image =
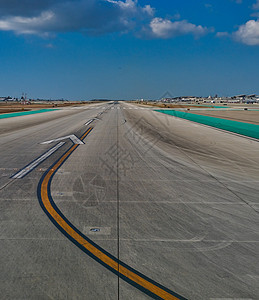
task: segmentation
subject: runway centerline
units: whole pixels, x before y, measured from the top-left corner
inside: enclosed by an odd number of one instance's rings
[[[124,263],[99,246],[77,229],[62,213],[56,205],[51,195],[51,182],[56,172],[76,149],[79,145],[75,144],[66,151],[45,173],[42,177],[38,185],[38,196],[39,202],[43,210],[55,226],[72,242],[84,252],[122,279],[151,297],[155,299],[185,299],[185,298],[147,277]],[[79,140],[83,141],[93,128],[91,126],[82,136]]]

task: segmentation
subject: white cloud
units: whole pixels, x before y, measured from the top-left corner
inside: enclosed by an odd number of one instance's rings
[[[114,32],[118,32],[122,33],[131,32],[140,37],[159,38],[167,39],[182,35],[191,34],[197,37],[203,35],[208,31],[206,27],[199,25],[192,24],[185,20],[173,20],[155,17],[155,9],[147,4],[143,6],[139,4],[138,0],[37,0],[28,0],[24,1],[16,0],[0,0],[0,31],[12,31],[18,34],[33,34],[47,36],[62,32],[79,32],[89,35],[97,35]]]
[[[145,8],[144,6],[143,11],[147,13],[148,15],[153,16],[155,13],[155,9],[149,5],[145,5]]]
[[[228,37],[229,35],[229,33],[227,32],[218,32],[217,31],[216,36],[220,38],[223,37]]]
[[[208,29],[199,25],[198,26],[194,24],[190,23],[185,20],[172,22],[172,21],[168,19],[158,18],[153,18],[149,25],[151,30],[150,34],[154,37],[164,39],[171,38],[182,35],[191,34],[197,37],[203,35],[208,32]]]
[[[20,34],[44,34],[60,32],[77,31],[92,34],[100,34],[119,31],[122,32],[134,28],[136,21],[149,18],[153,15],[154,11],[152,7],[148,5],[141,7],[136,0],[115,1],[111,0],[70,0],[66,1],[56,0],[39,1],[27,0],[27,5],[22,6],[17,0],[2,0],[0,3],[0,30],[11,31]]]
[[[136,2],[133,0],[126,0],[125,2],[123,1],[112,0],[108,0],[106,1],[117,5],[118,5],[123,8],[129,8],[134,9],[136,5]]]
[[[237,31],[233,34],[233,37],[240,42],[241,42],[248,45],[259,45],[259,20],[251,20],[249,21],[243,25],[241,25]]]
[[[259,19],[255,20],[250,20],[248,21],[244,24],[240,26],[239,27],[237,31],[233,33],[233,38],[242,43],[252,46],[259,45]],[[259,10],[259,0],[257,0],[253,7],[254,10]],[[256,12],[252,15],[255,17],[259,17],[258,12]]]
[[[252,8],[256,11],[251,15],[256,18],[258,19],[256,20],[250,20],[243,24],[238,27],[238,30],[230,34],[226,32],[219,32],[215,35],[218,37],[226,37],[228,36],[235,40],[239,42],[250,46],[254,46],[259,45],[259,12],[255,10],[259,10],[259,0],[256,1],[258,2],[255,2]]]
[[[50,11],[45,11],[47,12],[43,12],[40,16],[34,17],[22,17],[18,16],[6,18],[0,20],[0,30],[5,31],[15,31],[19,33],[26,34],[34,34],[38,32],[38,29],[47,24],[51,23],[55,17],[54,13]]]

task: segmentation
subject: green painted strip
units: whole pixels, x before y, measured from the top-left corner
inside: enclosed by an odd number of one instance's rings
[[[190,110],[195,111],[244,111],[243,107],[242,110],[240,107],[240,109],[224,108],[226,109],[220,108],[212,108],[214,109],[210,108],[190,108]],[[253,111],[259,111],[259,109],[249,109],[245,110],[250,112]],[[174,109],[177,110],[179,109]]]
[[[10,118],[20,116],[35,114],[42,113],[50,111],[58,110],[56,109],[40,109],[40,110],[24,111],[19,112],[9,113],[0,114],[0,119]]]
[[[221,129],[240,134],[246,136],[254,138],[259,139],[259,125],[235,121],[224,119],[206,116],[188,113],[186,112],[171,110],[154,110],[159,112],[188,120],[206,125],[207,125]]]

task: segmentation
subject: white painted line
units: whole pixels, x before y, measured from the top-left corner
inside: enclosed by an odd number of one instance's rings
[[[85,123],[84,125],[87,126],[93,122],[93,121],[98,120],[99,120],[99,119],[95,117],[95,118],[92,119]]]
[[[79,138],[74,135],[68,135],[70,136],[66,136],[51,140],[40,143],[43,144],[48,144],[59,141],[66,139],[70,139],[74,144],[78,144],[82,145],[84,144]]]
[[[87,126],[93,122],[95,120],[93,119],[90,120],[86,123],[83,125]]]
[[[16,179],[19,179],[24,177],[25,176],[42,162],[45,160],[56,151],[65,144],[65,142],[61,142],[55,146],[48,151],[37,159],[31,163],[27,166],[22,169],[17,173],[10,178]]]
[[[84,144],[79,138],[74,135],[71,135],[69,136],[73,143],[76,144],[82,144],[80,145]]]

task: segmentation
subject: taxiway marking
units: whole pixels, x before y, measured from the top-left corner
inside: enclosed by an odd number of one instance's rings
[[[80,144],[80,145],[84,144],[77,136],[73,134],[74,135],[70,135],[66,136],[51,140],[40,143],[43,144],[48,144],[59,141],[66,139],[70,139],[74,144]]]
[[[161,299],[176,300],[178,299],[185,300],[185,298],[170,290],[149,278],[127,265],[99,246],[77,229],[62,213],[56,205],[51,195],[51,182],[55,174],[62,165],[77,148],[79,144],[75,144],[70,148],[45,172],[40,181],[38,187],[38,197],[40,205],[46,214],[55,226],[71,241],[84,252],[128,283],[155,299]],[[80,139],[82,141],[90,133],[93,128],[90,127],[83,135]]]
[[[98,118],[94,118],[90,120],[83,125],[87,126],[90,125],[93,121],[98,120]]]

